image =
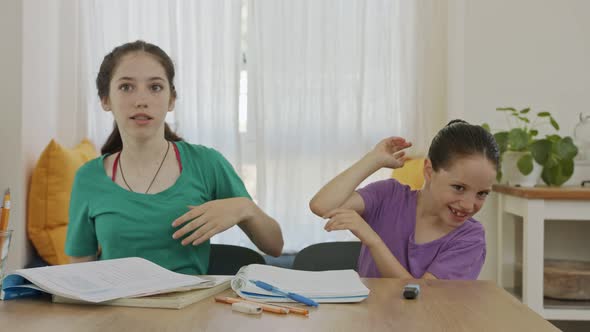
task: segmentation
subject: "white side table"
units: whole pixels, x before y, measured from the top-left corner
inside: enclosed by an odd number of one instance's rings
[[[523,249],[522,302],[546,319],[565,320],[590,320],[590,309],[569,306],[557,307],[545,305],[543,295],[544,249],[544,227],[545,220],[581,220],[590,221],[590,188],[586,187],[537,187],[531,188],[515,187],[504,185],[494,185],[493,190],[498,193],[499,209],[498,213],[497,262],[497,278],[499,286],[502,287],[503,265],[503,232],[504,214],[507,213],[522,217],[523,223]]]

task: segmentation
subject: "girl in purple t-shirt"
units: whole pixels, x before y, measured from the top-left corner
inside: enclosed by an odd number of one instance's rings
[[[439,279],[477,279],[486,257],[485,235],[483,226],[472,218],[481,208],[494,183],[499,165],[499,150],[493,136],[480,126],[471,125],[461,120],[453,120],[434,137],[424,164],[424,187],[419,190],[413,190],[393,179],[375,182],[355,192],[356,186],[381,167],[396,168],[402,167],[407,158],[403,150],[410,147],[411,143],[400,137],[385,138],[360,160],[325,185],[310,202],[310,209],[317,215],[330,220],[325,225],[326,231],[349,230],[359,238],[363,244],[359,259],[359,274],[364,277],[422,278]]]

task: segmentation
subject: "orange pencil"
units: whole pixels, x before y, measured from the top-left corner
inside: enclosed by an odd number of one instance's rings
[[[255,304],[261,307],[263,311],[275,313],[280,314],[287,314],[289,313],[289,309],[272,305],[256,302],[246,300],[238,298],[226,297],[217,296],[215,299],[216,302],[230,304],[238,302],[245,302]]]
[[[274,304],[274,306],[285,308],[289,310],[289,313],[300,314],[300,315],[309,316],[309,310],[301,307],[285,306],[287,305],[278,304]]]
[[[10,210],[10,191],[11,190],[7,189],[4,196],[2,210],[0,217],[0,231],[6,231],[8,227],[9,218]]]

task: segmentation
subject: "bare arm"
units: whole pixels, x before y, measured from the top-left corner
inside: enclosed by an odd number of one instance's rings
[[[320,190],[312,199],[309,204],[311,211],[318,216],[325,217],[327,213],[336,208],[349,208],[361,214],[364,212],[364,202],[360,196],[355,190],[361,182],[380,168],[377,157],[373,154],[369,153],[350,167],[338,175],[324,186]]]
[[[393,254],[381,239],[379,237],[378,241],[368,244],[366,244],[371,254],[382,277],[401,278],[414,278],[404,267]],[[437,279],[435,276],[428,272],[427,272],[419,279]]]
[[[234,197],[232,198],[213,200],[198,206],[189,206],[190,210],[172,223],[173,227],[183,226],[173,234],[173,239],[180,239],[182,245],[198,245],[209,239],[216,234],[220,233],[237,224],[253,242],[256,246],[266,253],[273,256],[278,256],[282,253],[283,241],[282,234],[278,223],[266,214],[252,201],[248,198],[242,197]]]
[[[364,203],[361,197],[354,191],[362,181],[379,169],[383,167],[396,168],[403,166],[406,159],[404,149],[410,147],[411,143],[400,137],[389,137],[378,143],[373,150],[368,153],[361,159],[329,182],[314,196],[310,202],[310,208],[313,213],[323,218],[327,213],[336,208],[349,208],[360,214],[364,213]]]
[[[340,208],[332,211],[326,215],[330,219],[325,226],[326,231],[343,230],[349,230],[360,239],[363,244],[368,248],[374,261],[380,273],[381,277],[402,278],[414,278],[403,266],[391,252],[381,238],[366,222],[356,211],[345,208]],[[430,279],[436,279],[435,275],[426,272],[421,278]]]
[[[242,220],[238,225],[259,249],[272,256],[277,257],[281,255],[283,246],[283,242],[282,233],[279,224],[258,207],[255,203],[246,198],[245,215]]]

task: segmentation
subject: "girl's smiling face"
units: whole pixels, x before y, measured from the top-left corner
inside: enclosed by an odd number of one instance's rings
[[[165,116],[167,112],[172,111],[174,104],[174,98],[171,93],[170,85],[164,68],[155,57],[145,52],[138,51],[123,55],[115,68],[109,87],[109,96],[102,99],[103,108],[107,111],[112,111],[120,131],[123,135],[138,138],[152,137],[159,134],[163,137]]]
[[[427,184],[434,202],[433,206],[429,207],[429,211],[434,211],[444,225],[451,228],[455,228],[460,226],[468,219],[477,213],[481,208],[491,190],[496,178],[496,166],[482,155],[474,155],[462,157],[456,160],[446,169],[441,168],[437,171],[434,171],[429,160],[426,161],[424,172]]]

